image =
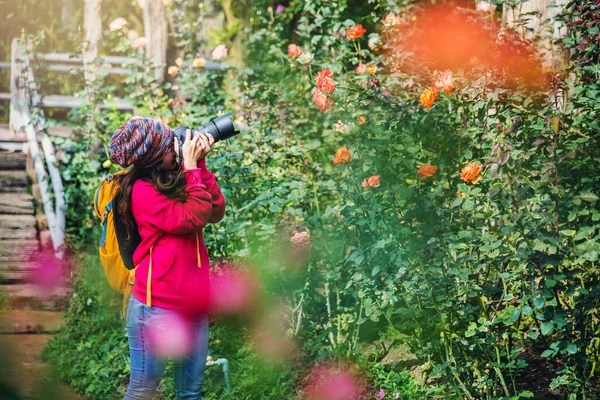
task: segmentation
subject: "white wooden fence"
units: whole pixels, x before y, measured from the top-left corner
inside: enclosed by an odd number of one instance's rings
[[[29,58],[26,53],[24,44],[17,39],[13,39],[11,47],[11,72],[10,79],[11,95],[10,114],[11,128],[23,129],[27,136],[30,154],[32,158],[41,195],[44,212],[46,216],[54,250],[57,257],[62,259],[64,254],[65,236],[65,217],[66,207],[64,199],[63,183],[58,169],[53,145],[44,128],[45,122],[43,114],[34,119],[31,113],[31,107],[39,107],[41,102],[35,83],[33,71],[29,62]],[[43,153],[46,163],[46,168],[44,165],[38,142],[38,133],[40,137]],[[52,187],[54,202],[50,193],[49,180]]]

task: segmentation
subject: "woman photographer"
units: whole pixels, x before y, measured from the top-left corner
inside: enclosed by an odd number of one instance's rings
[[[170,127],[156,120],[136,117],[129,120],[114,133],[110,143],[111,159],[123,167],[130,167],[125,173],[116,175],[119,191],[115,197],[117,212],[130,240],[138,231],[142,241],[134,252],[133,261],[137,267],[134,287],[127,308],[127,328],[130,351],[130,382],[124,399],[151,399],[162,377],[168,357],[161,342],[177,340],[180,352],[174,356],[174,377],[177,399],[200,399],[208,346],[209,262],[201,231],[206,224],[219,222],[224,216],[225,201],[213,174],[207,170],[205,159],[214,142],[213,136],[187,132],[180,157],[184,164],[176,162],[176,150],[179,146]]]

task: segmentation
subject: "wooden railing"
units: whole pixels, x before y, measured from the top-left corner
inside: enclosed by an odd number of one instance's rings
[[[65,53],[49,53],[45,54],[38,54],[35,56],[46,62],[48,71],[71,74],[74,72],[82,72],[84,68],[82,57],[73,57],[69,54]],[[132,70],[122,67],[129,64],[140,64],[139,60],[135,58],[118,56],[101,56],[105,65],[101,67],[103,71],[109,74],[126,76],[131,74]],[[84,103],[84,99],[79,97],[60,95],[44,95],[39,103],[41,107],[50,108],[80,108]],[[106,105],[105,107],[115,107],[119,110],[134,110],[133,106],[128,100],[119,98],[113,98],[112,105]],[[227,67],[224,63],[218,62],[207,61],[203,68],[207,70],[221,70]],[[4,62],[0,62],[0,69],[12,69],[12,63]],[[11,93],[4,93],[0,92],[0,100],[11,100]]]
[[[53,145],[44,128],[45,120],[42,112],[33,119],[31,112],[31,107],[40,107],[41,100],[35,84],[34,76],[24,44],[17,39],[13,39],[11,47],[11,71],[10,80],[11,94],[10,119],[12,128],[25,131],[28,141],[30,155],[33,161],[37,179],[39,185],[44,212],[46,216],[54,250],[57,257],[62,258],[64,254],[65,236],[65,215],[66,209],[62,179],[58,169]],[[45,168],[38,143],[38,133],[40,137],[43,153],[46,163]],[[50,192],[48,177],[49,174],[54,197],[54,205]]]

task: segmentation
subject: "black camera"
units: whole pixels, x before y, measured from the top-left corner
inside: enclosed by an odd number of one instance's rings
[[[227,113],[218,117],[199,127],[192,130],[192,135],[201,133],[205,133],[209,134],[213,137],[215,142],[227,139],[241,133],[236,130],[230,118],[232,114],[231,113]],[[186,137],[186,133],[189,128],[187,125],[174,129],[174,136],[178,139],[179,147],[179,156],[182,157],[182,147]]]

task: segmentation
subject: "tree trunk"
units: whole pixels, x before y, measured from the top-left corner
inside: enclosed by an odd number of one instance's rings
[[[234,15],[234,0],[222,0],[222,7],[228,29],[231,29],[237,26],[237,32],[233,38],[229,50],[228,55],[229,63],[234,66],[242,69],[245,65],[245,43],[247,39],[247,34],[245,33],[245,29],[248,25],[248,9],[250,8],[246,0],[237,0],[237,8],[241,10],[240,15]]]
[[[562,12],[569,0],[530,0],[518,4],[513,7],[505,4],[503,10],[503,19],[509,27],[514,28],[526,38],[531,40],[537,35],[551,35],[551,37],[547,37],[540,43],[545,51],[543,55],[544,65],[547,68],[552,68],[558,63],[562,62],[563,56],[560,50],[554,47],[553,41],[562,37],[566,34],[566,25],[553,19]]]
[[[102,27],[100,15],[100,9],[102,0],[85,0],[84,19],[84,40],[82,56],[84,67],[84,76],[86,81],[93,81],[96,76],[96,65],[95,67],[93,61],[98,55],[99,49],[102,37]]]
[[[161,82],[164,78],[168,38],[168,32],[166,12],[162,0],[145,0],[140,2],[143,8],[144,16],[144,26],[145,36],[147,40],[147,51],[148,57],[152,63],[156,67],[155,77],[157,81]]]

